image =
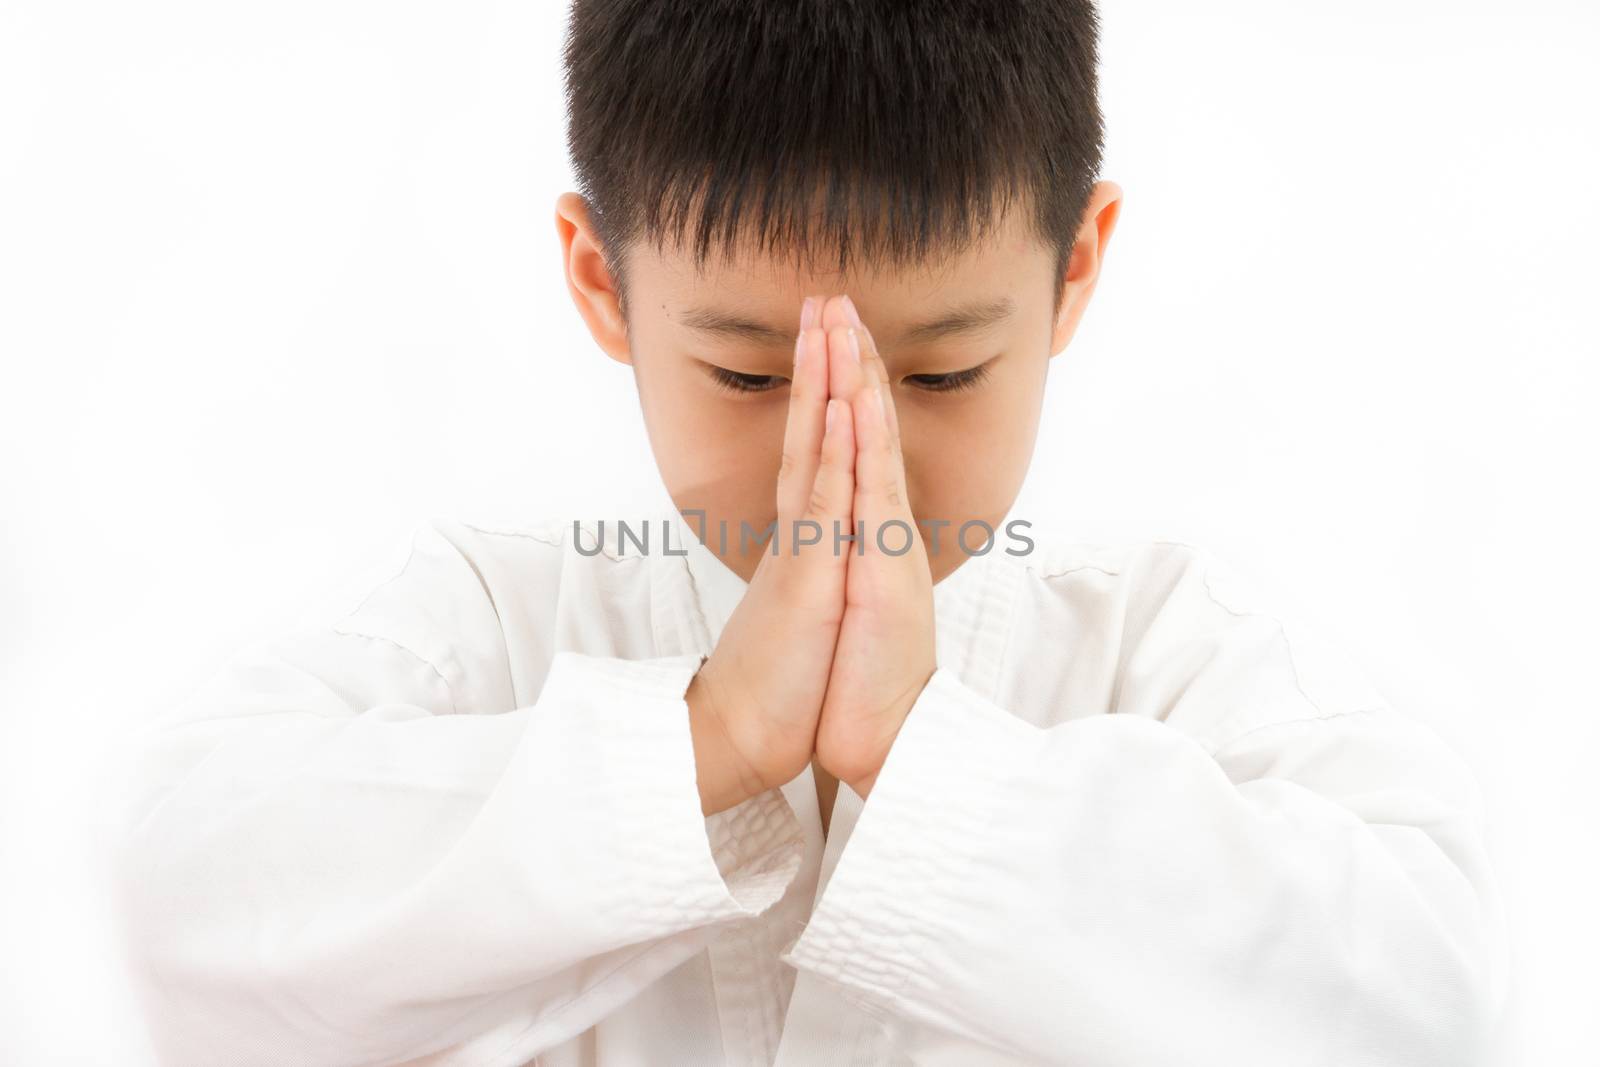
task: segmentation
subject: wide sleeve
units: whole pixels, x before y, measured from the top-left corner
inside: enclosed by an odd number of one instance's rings
[[[439,642],[474,631],[476,578],[448,588],[426,582],[426,559],[385,589],[391,626],[315,630],[244,655],[181,710],[141,733],[119,759],[105,802],[116,810],[112,869],[123,944],[162,1062],[178,1065],[510,1064],[577,1034],[703,947],[718,923],[760,914],[779,898],[799,868],[803,846],[798,821],[777,789],[708,817],[701,812],[685,694],[699,655],[636,660],[558,651],[535,701],[491,714],[471,713],[457,702],[476,683],[461,663],[494,664],[495,650],[455,647],[447,664],[383,633]]]
[[[1154,641],[1136,656],[1169,678],[1183,659],[1207,665],[1185,679],[1196,706],[1185,708],[1183,687],[1161,696],[1171,715],[1097,714],[1042,728],[999,706],[941,666],[902,726],[806,930],[783,954],[788,963],[838,983],[847,997],[881,1021],[905,1056],[918,1064],[1051,1063],[1141,1067],[1156,1064],[1457,1067],[1479,1063],[1504,989],[1504,920],[1485,848],[1476,782],[1441,738],[1420,723],[1382,706],[1315,715],[1271,685],[1282,634],[1244,624],[1199,657],[1196,641]],[[1213,744],[1173,723],[1276,709],[1277,717]],[[1129,705],[1143,699],[1128,682]]]

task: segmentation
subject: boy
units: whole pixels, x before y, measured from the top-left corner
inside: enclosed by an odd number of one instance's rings
[[[642,547],[598,521],[499,530],[445,522],[423,529],[400,572],[337,622],[247,655],[139,745],[115,799],[127,820],[117,843],[123,921],[157,1045],[172,1064],[990,1064],[1471,1064],[1503,990],[1500,917],[1473,778],[1436,736],[1389,707],[1330,649],[1243,600],[1209,555],[1180,544],[999,546],[1033,447],[1048,360],[1067,345],[1092,293],[1121,202],[1117,186],[1100,181],[1094,14],[1088,3],[614,2],[577,0],[567,46],[570,145],[585,194],[562,196],[556,218],[571,296],[602,350],[632,367],[664,492],[657,508],[667,533]]]

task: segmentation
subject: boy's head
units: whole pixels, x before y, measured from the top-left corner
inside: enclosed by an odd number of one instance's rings
[[[703,509],[711,531],[726,521],[730,543],[722,561],[748,581],[760,551],[739,552],[739,522],[760,530],[772,523],[799,309],[806,294],[849,293],[891,373],[912,509],[921,524],[948,522],[930,562],[937,582],[965,558],[949,544],[956,528],[974,518],[998,527],[1017,496],[1034,446],[1048,360],[1067,345],[1092,292],[1121,201],[1116,185],[1097,181],[1103,134],[1096,89],[1096,15],[1089,0],[575,0],[565,48],[569,147],[581,193],[564,193],[556,209],[571,294],[601,349],[633,367],[650,440],[667,489],[679,509]]]

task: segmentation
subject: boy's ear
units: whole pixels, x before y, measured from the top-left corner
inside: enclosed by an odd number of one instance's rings
[[[624,364],[631,364],[631,351],[613,277],[606,263],[591,223],[586,201],[577,192],[565,192],[556,202],[555,222],[562,253],[564,272],[569,292],[579,313],[583,318],[598,346],[612,358]]]
[[[1051,343],[1051,357],[1063,351],[1071,340],[1093,293],[1101,271],[1106,249],[1119,217],[1123,195],[1122,189],[1115,182],[1099,181],[1093,187],[1069,262],[1062,288],[1063,296]]]

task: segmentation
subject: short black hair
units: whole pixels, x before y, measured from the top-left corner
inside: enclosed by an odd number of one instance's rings
[[[1015,202],[1025,204],[1039,239],[1054,247],[1057,303],[1076,234],[1101,166],[1104,132],[1097,91],[1098,15],[1091,0],[574,0],[563,47],[568,146],[577,182],[627,316],[626,250],[641,239],[684,247],[683,228],[693,222],[692,256],[701,270],[714,247],[791,251],[805,264],[833,251],[841,274],[856,260],[895,267],[925,262],[939,251],[963,250]]]

